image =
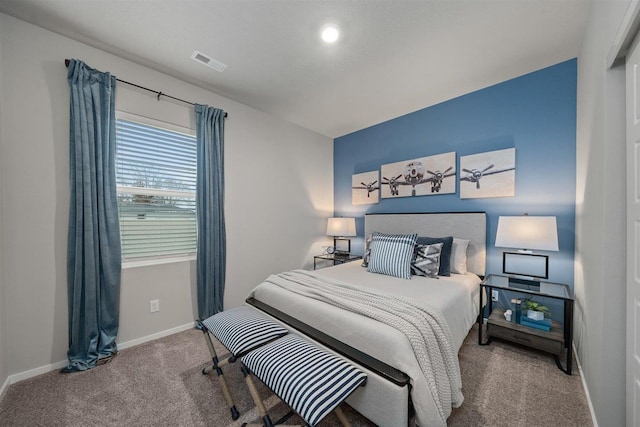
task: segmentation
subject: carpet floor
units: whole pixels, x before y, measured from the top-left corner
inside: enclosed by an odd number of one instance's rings
[[[85,372],[70,374],[51,372],[11,385],[0,403],[0,426],[239,426],[244,422],[257,422],[258,415],[239,370],[226,368],[225,372],[241,415],[240,419],[232,422],[215,374],[203,376],[200,371],[208,364],[209,356],[201,331],[189,330],[121,351],[111,362]],[[576,368],[570,377],[557,369],[552,357],[510,344],[497,341],[488,346],[477,346],[477,326],[473,327],[465,341],[459,354],[465,400],[462,406],[454,410],[448,420],[448,426],[592,426],[587,400]],[[259,391],[266,399],[266,403],[274,420],[286,413],[288,408],[259,383]],[[345,413],[355,427],[374,425],[346,405]],[[324,426],[339,425],[333,413],[320,424]],[[286,424],[300,423],[300,418],[293,417]],[[225,350],[216,343],[216,350],[223,354]]]

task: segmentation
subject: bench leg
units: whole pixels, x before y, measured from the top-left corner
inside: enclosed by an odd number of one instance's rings
[[[249,371],[243,364],[242,366],[241,371],[245,377],[248,388],[256,406],[258,410],[260,416],[263,421],[264,427],[275,427],[269,416],[262,400],[258,393]]]
[[[263,424],[253,424],[243,423],[241,427],[274,427],[282,424],[274,424],[269,416],[262,400],[259,395],[252,378],[250,371],[242,364],[241,370],[244,376],[251,395],[258,410],[260,416],[263,421]],[[343,427],[352,427],[339,405],[334,410],[340,422]],[[305,427],[305,425],[299,426],[286,426],[289,427]]]
[[[334,411],[343,427],[351,427],[351,425],[349,421],[346,417],[339,405],[338,407],[336,407]]]
[[[205,340],[209,349],[212,359],[212,366],[203,369],[202,373],[206,375],[207,374],[214,370],[216,371],[222,391],[228,406],[230,409],[232,419],[236,421],[239,417],[239,414],[229,390],[228,385],[224,376],[221,368],[225,366],[229,363],[229,359],[219,362],[209,333],[204,327],[202,330],[205,336]]]
[[[217,355],[211,339],[210,335],[206,329],[206,328],[202,327],[202,331],[204,335],[212,360],[212,366],[203,369],[202,373],[207,374],[214,370],[217,366]]]

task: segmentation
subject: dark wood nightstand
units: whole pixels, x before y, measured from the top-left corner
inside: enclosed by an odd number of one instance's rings
[[[343,256],[331,254],[323,254],[314,256],[314,270],[318,269],[317,268],[317,261],[319,260],[332,262],[332,265],[336,265],[354,261],[357,260],[361,260],[363,256],[355,255],[351,255]]]
[[[483,322],[483,299],[486,290],[488,295],[489,316],[487,320],[486,331],[488,337],[487,341],[483,342],[483,327],[480,323],[478,341],[480,345],[488,345],[493,337],[510,341],[553,354],[558,368],[570,376],[572,372],[572,331],[574,300],[568,285],[543,281],[535,282],[527,280],[522,280],[506,276],[489,274],[480,284],[480,311],[478,321]],[[564,324],[553,321],[549,332],[525,326],[513,321],[507,321],[504,317],[504,311],[498,309],[494,310],[491,295],[494,290],[508,291],[523,294],[527,296],[551,298],[563,301],[564,310]],[[566,368],[562,366],[559,357],[566,350]]]

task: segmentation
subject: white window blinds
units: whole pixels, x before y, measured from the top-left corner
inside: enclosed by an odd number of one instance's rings
[[[116,124],[117,151],[116,158],[116,175],[123,259],[184,255],[194,254],[196,250],[196,214],[195,209],[196,167],[196,136],[118,118]]]

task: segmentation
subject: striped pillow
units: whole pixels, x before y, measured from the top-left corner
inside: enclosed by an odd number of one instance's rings
[[[367,269],[368,272],[383,274],[406,279],[411,279],[411,266],[417,234],[397,235],[391,235],[375,232],[372,237],[371,248],[371,253]]]

